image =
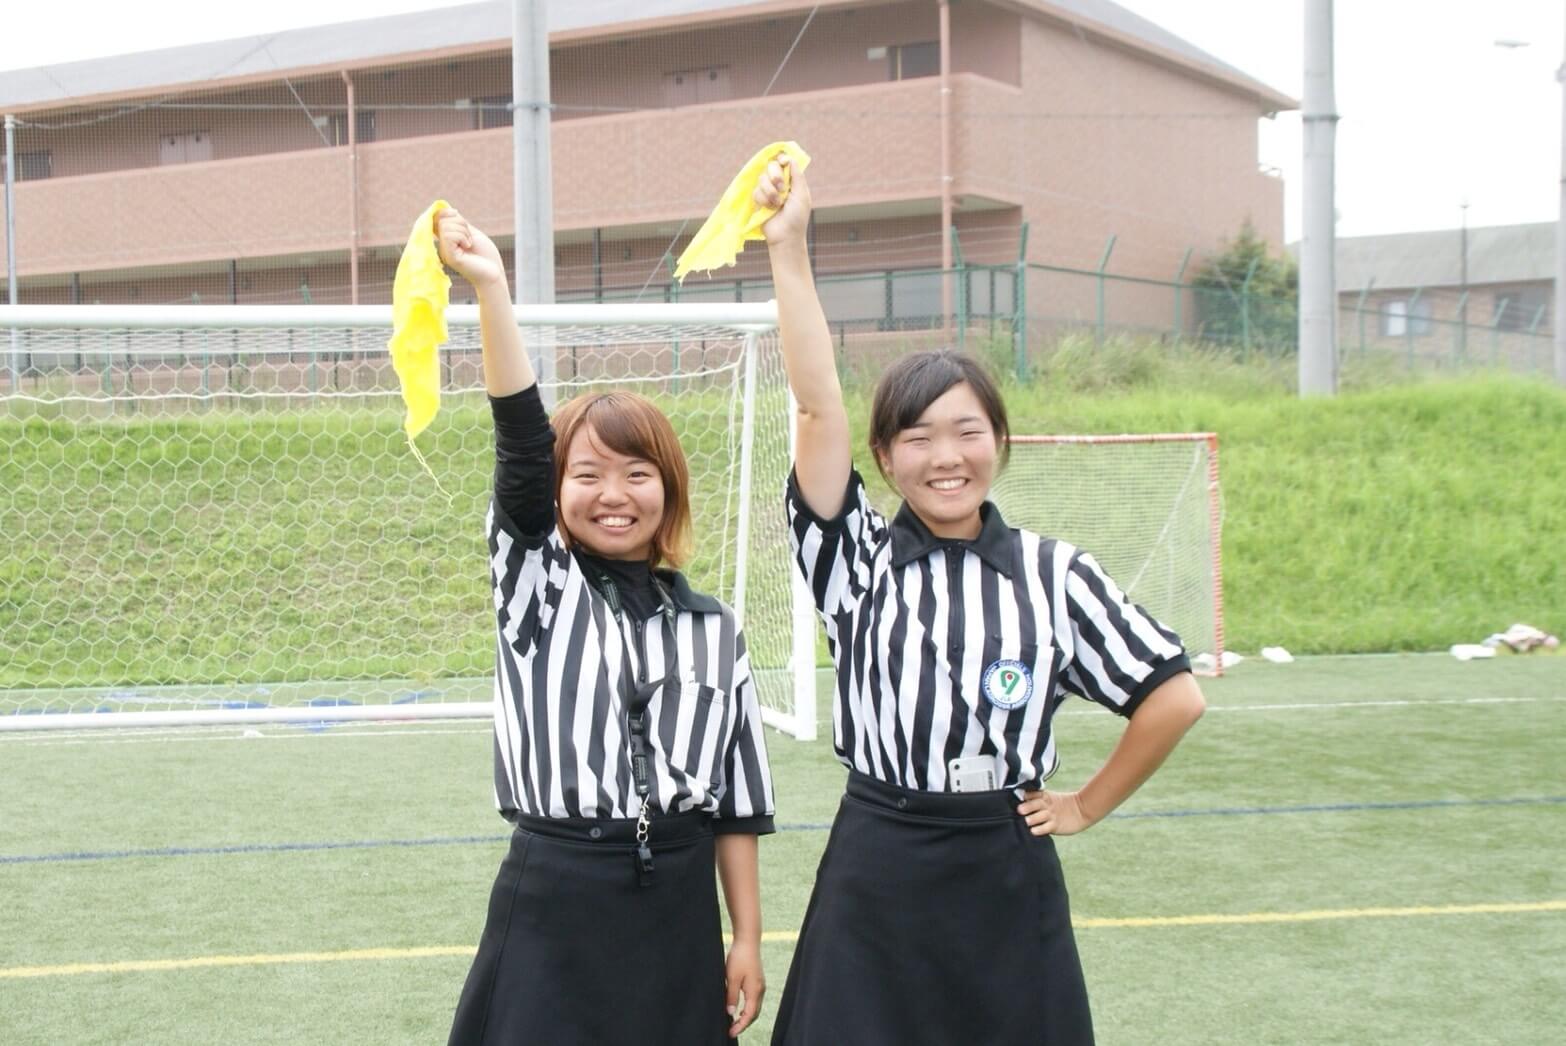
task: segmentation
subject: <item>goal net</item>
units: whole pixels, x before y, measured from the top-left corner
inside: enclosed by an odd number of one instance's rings
[[[0,309],[0,534],[4,535],[0,729],[215,722],[490,716],[494,629],[483,523],[495,462],[474,306],[449,309],[450,342],[439,350],[443,410],[418,444],[436,478],[423,471],[403,436],[400,390],[387,353],[390,307],[19,306]],[[689,459],[696,549],[685,571],[696,588],[718,595],[740,612],[767,721],[799,737],[814,736],[814,618],[792,579],[781,496],[790,461],[790,409],[771,304],[520,307],[516,311],[547,401],[594,389],[623,388],[647,394],[669,415]]]
[[[993,488],[993,497],[1008,524],[1067,541],[1091,553],[1130,597],[1181,636],[1198,672],[1222,674],[1223,626],[1220,540],[1221,518],[1217,436],[1210,433],[1177,434],[1102,436],[1012,436],[1009,462]]]

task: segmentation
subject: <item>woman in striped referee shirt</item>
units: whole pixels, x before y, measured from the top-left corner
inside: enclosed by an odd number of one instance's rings
[[[556,411],[553,432],[514,319],[500,254],[486,236],[450,209],[437,218],[441,259],[472,283],[479,298],[484,374],[497,432],[494,492],[486,526],[496,615],[495,786],[498,807],[516,827],[494,886],[478,951],[459,1000],[450,1037],[451,1044],[594,1043],[694,1046],[727,1042],[753,1021],[763,993],[756,836],[773,831],[773,801],[758,704],[743,637],[730,608],[693,590],[676,570],[690,537],[687,466],[669,421],[649,401],[630,393],[584,394]],[[725,891],[734,942],[724,959],[713,862]]]
[[[835,669],[834,748],[850,773],[794,955],[772,1041],[789,1046],[982,1043],[991,1046],[1092,1043],[1092,1023],[1053,837],[1081,832],[1105,817],[1153,773],[1204,709],[1177,637],[1128,600],[1089,555],[1063,542],[1009,528],[986,498],[1006,448],[1006,410],[992,382],[971,359],[948,350],[904,356],[880,377],[870,415],[870,448],[879,469],[904,499],[890,522],[873,508],[851,460],[848,424],[828,328],[814,289],[805,242],[811,195],[800,170],[786,181],[784,156],[759,179],[756,202],[781,209],[764,227],[775,281],[786,370],[798,406],[795,468],[787,493],[793,548],[825,626]],[[1093,700],[1129,719],[1120,741],[1104,765],[1076,792],[1043,789],[1057,762],[1051,715],[1072,693]]]

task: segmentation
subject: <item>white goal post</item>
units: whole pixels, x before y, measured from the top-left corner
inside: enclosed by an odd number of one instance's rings
[[[0,306],[0,480],[0,539],[5,545],[0,625],[8,649],[0,670],[0,730],[492,716],[493,628],[482,522],[493,468],[492,437],[482,380],[477,306],[455,304],[446,312],[451,340],[439,350],[443,411],[418,442],[437,479],[421,470],[402,435],[403,406],[385,345],[392,325],[390,306],[22,306]],[[632,388],[655,400],[674,423],[690,464],[696,551],[686,570],[694,585],[729,602],[741,616],[766,722],[804,740],[815,737],[815,615],[788,553],[783,487],[792,458],[791,406],[778,350],[776,306],[770,303],[517,306],[528,349],[548,356],[546,398],[602,387]]]
[[[1198,673],[1222,675],[1224,647],[1221,541],[1222,509],[1216,433],[1188,433],[1108,435],[1012,435],[1009,462],[997,480],[992,495],[1008,524],[1059,538],[1090,552],[1131,598],[1181,635]]]

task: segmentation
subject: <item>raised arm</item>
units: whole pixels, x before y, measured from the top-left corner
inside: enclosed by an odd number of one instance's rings
[[[555,525],[553,435],[538,391],[536,379],[516,323],[501,257],[492,240],[450,208],[437,217],[438,246],[442,260],[471,283],[479,297],[483,370],[495,426],[494,505],[524,535],[539,539],[550,533]]]
[[[784,168],[791,166],[786,154],[769,164],[759,181],[753,197],[759,205],[781,208],[762,228],[767,240],[779,312],[781,340],[788,381],[797,403],[798,418],[795,469],[801,494],[807,506],[817,515],[829,519],[841,510],[851,468],[850,432],[829,329],[815,288],[805,239],[811,212],[810,191],[802,171],[793,168],[790,188],[785,188]]]
[[[479,299],[483,369],[487,392],[496,398],[511,395],[536,384],[536,378],[524,348],[514,314],[502,259],[494,243],[453,209],[446,209],[437,216],[438,249],[442,261],[466,279],[474,288]]]

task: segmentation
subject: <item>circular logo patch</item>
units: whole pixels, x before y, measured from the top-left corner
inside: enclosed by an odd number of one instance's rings
[[[1007,659],[994,662],[983,673],[981,687],[985,697],[996,707],[1006,710],[1017,709],[1028,701],[1032,692],[1032,680],[1029,668],[1020,661]]]

